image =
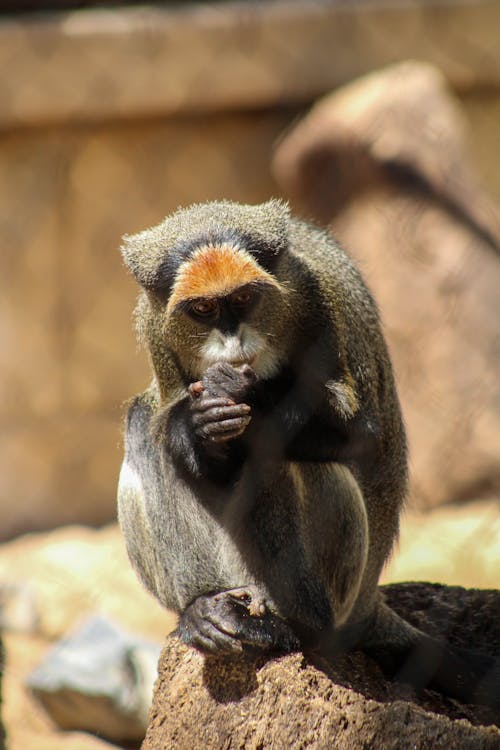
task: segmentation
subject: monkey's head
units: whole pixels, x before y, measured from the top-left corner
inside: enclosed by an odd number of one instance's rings
[[[259,379],[272,376],[286,357],[289,344],[287,329],[288,290],[280,279],[280,270],[288,243],[289,209],[283,202],[273,200],[258,206],[242,205],[230,202],[214,202],[181,209],[155,227],[124,239],[122,250],[125,262],[143,289],[137,310],[139,336],[147,341],[160,386],[166,386],[173,363],[185,381],[199,380],[212,363],[224,361],[236,366],[249,363]]]

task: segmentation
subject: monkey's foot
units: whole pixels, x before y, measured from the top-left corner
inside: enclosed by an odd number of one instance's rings
[[[190,604],[181,615],[177,630],[177,634],[183,642],[206,654],[236,656],[244,652],[280,651],[289,652],[300,648],[299,640],[290,627],[284,620],[266,609],[264,598],[257,587],[249,586],[221,592],[211,595],[201,595]]]
[[[216,598],[222,596],[230,596],[234,598],[236,602],[240,602],[245,605],[251,617],[263,616],[266,612],[266,608],[265,599],[258,587],[253,585],[229,590],[215,595]]]

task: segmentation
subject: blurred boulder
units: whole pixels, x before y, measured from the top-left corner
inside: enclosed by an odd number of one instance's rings
[[[160,643],[175,625],[176,617],[164,609],[142,587],[128,562],[122,537],[117,524],[98,530],[81,526],[64,527],[51,532],[30,534],[0,545],[0,603],[6,604],[2,611],[4,638],[8,658],[4,678],[4,694],[9,696],[3,711],[3,719],[9,740],[9,750],[105,750],[111,746],[104,740],[83,731],[62,730],[52,720],[32,692],[25,687],[27,678],[44,659],[54,643],[75,630],[82,621],[96,613],[145,640]],[[143,669],[137,660],[141,660],[142,652],[135,650],[129,665],[133,673]]]
[[[33,586],[27,582],[18,582],[0,581],[0,627],[4,630],[8,630],[27,633],[34,633],[38,630],[40,615],[37,605],[36,598]]]
[[[401,524],[401,531],[396,550],[390,559],[382,575],[382,583],[413,580],[431,580],[452,585],[483,588],[500,588],[500,511],[498,499],[491,499],[438,507],[425,511],[414,510],[404,514]]]
[[[496,726],[493,711],[484,707],[462,705],[428,690],[416,697],[408,686],[387,681],[374,663],[359,651],[341,655],[332,664],[312,655],[294,654],[268,661],[250,658],[233,662],[203,657],[172,637],[167,640],[161,658],[147,733],[142,748],[148,750],[220,747],[229,750],[243,747],[249,750],[296,747],[318,750],[356,750],[363,748],[383,748],[387,750],[488,750],[500,747],[500,732]],[[500,635],[496,626],[500,613],[500,592],[469,590],[426,584],[401,584],[385,587],[387,599],[398,611],[432,633],[445,632],[454,643],[476,647],[500,656]]]
[[[273,172],[281,188],[307,217],[326,224],[356,259],[379,304],[395,368],[409,436],[413,498],[421,508],[500,493],[500,386],[498,375],[500,364],[500,223],[498,215],[480,188],[465,148],[463,118],[459,106],[438,70],[424,63],[407,62],[362,78],[324,98],[283,138],[274,155]]]
[[[0,636],[0,750],[5,750],[5,733],[4,726],[2,720],[2,681],[4,669],[4,650],[3,643]]]
[[[139,632],[154,639],[175,627],[175,617],[164,610],[140,584],[128,560],[122,535],[116,523],[98,530],[78,525],[59,528],[51,532],[25,535],[0,546],[0,617],[9,630],[37,632],[40,636],[52,640],[62,637],[82,618],[98,611],[105,616],[120,622],[134,632]]]
[[[137,742],[143,739],[146,728],[157,664],[161,647],[129,634],[106,618],[92,617],[71,634],[53,647],[34,671],[28,677],[27,684],[55,722],[63,729],[88,731],[112,741],[121,742]]]

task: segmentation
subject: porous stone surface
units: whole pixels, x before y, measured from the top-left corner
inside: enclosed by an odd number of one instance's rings
[[[375,663],[359,652],[342,655],[333,664],[311,655],[295,654],[267,661],[250,659],[232,662],[204,658],[171,636],[163,649],[148,730],[141,750],[179,749],[204,747],[239,748],[259,750],[287,748],[357,750],[363,748],[382,748],[390,750],[497,750],[500,746],[499,716],[488,708],[463,705],[427,690],[417,697],[409,687],[386,681]],[[388,600],[401,614],[432,633],[445,633],[451,642],[500,655],[500,592],[472,590],[429,584],[397,584],[384,588]]]
[[[356,81],[319,101],[282,141],[275,153],[273,169],[280,186],[304,214],[328,226],[356,260],[378,303],[392,357],[409,436],[412,498],[419,507],[428,507],[500,493],[500,466],[497,447],[500,443],[500,405],[498,327],[500,316],[500,220],[498,212],[480,187],[467,152],[464,114],[439,71],[425,63],[409,62],[377,72]]]
[[[117,526],[113,525],[98,531],[76,525],[47,533],[31,534],[0,546],[0,628],[3,632],[8,659],[4,675],[4,695],[3,718],[9,739],[9,750],[103,750],[109,746],[105,741],[85,732],[61,730],[51,720],[41,705],[25,687],[25,679],[46,656],[54,641],[72,631],[82,619],[97,611],[147,639],[161,642],[175,624],[175,617],[161,608],[159,604],[143,590],[126,558],[122,536]],[[462,506],[438,508],[431,512],[405,514],[398,550],[384,573],[384,582],[433,578],[447,583],[486,588],[497,586],[500,564],[500,515],[497,501],[475,501]]]

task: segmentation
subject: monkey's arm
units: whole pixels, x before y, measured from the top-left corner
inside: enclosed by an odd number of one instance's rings
[[[228,479],[232,472],[241,462],[238,449],[232,441],[243,433],[250,421],[250,407],[242,401],[254,381],[253,371],[249,367],[237,369],[223,362],[209,367],[202,380],[191,384],[187,390],[187,395],[156,416],[154,430],[157,436],[165,441],[167,449],[175,464],[193,476],[211,479]]]
[[[283,440],[287,459],[294,461],[333,461],[347,463],[351,461],[369,462],[374,458],[377,448],[377,430],[374,423],[363,414],[358,415],[345,422],[338,419],[335,414],[327,414],[314,413],[310,415],[304,415],[304,423],[294,419],[285,419]]]
[[[285,456],[289,461],[346,462],[369,462],[375,458],[378,446],[379,430],[376,418],[363,407],[358,407],[350,413],[346,407],[342,382],[335,382],[334,394],[330,383],[307,384],[294,377],[292,373],[282,373],[279,377],[256,384],[254,399],[250,402],[255,408],[255,413],[260,413],[266,438],[267,449]]]

